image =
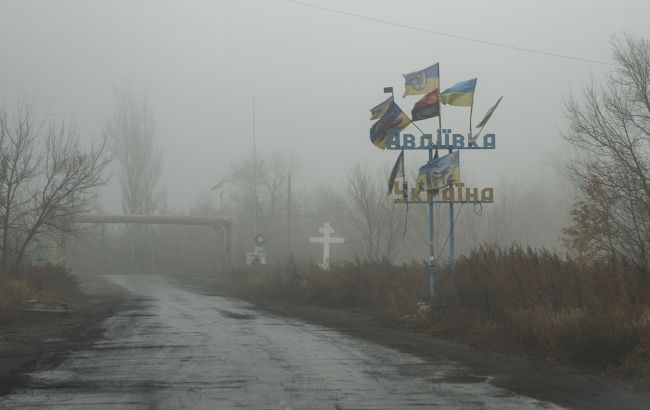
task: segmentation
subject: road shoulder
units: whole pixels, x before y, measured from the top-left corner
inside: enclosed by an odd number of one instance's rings
[[[516,393],[569,408],[580,409],[647,409],[650,402],[650,392],[633,387],[604,375],[592,374],[570,366],[564,366],[553,363],[480,350],[436,338],[427,333],[396,327],[388,324],[380,317],[363,311],[287,304],[266,300],[249,301],[258,309],[278,315],[294,318],[337,330],[347,335],[382,345],[432,361],[450,360],[468,367],[477,375],[487,376],[490,383]]]
[[[82,277],[80,283],[84,295],[79,301],[71,305],[69,313],[42,313],[37,316],[26,317],[24,322],[0,327],[0,395],[6,394],[12,390],[26,384],[29,373],[36,370],[52,368],[59,364],[69,352],[82,349],[102,337],[103,331],[101,324],[103,320],[115,314],[126,302],[128,293],[125,289],[110,283],[100,277]]]

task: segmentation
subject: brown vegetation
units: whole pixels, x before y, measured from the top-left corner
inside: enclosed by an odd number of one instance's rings
[[[402,312],[410,312],[416,309],[418,301],[426,300],[427,282],[425,265],[415,263],[397,267],[386,262],[369,263],[349,262],[334,265],[330,271],[324,271],[314,265],[299,266],[291,259],[286,266],[267,266],[261,265],[235,269],[228,275],[235,284],[238,292],[255,297],[284,299],[290,302],[342,307],[384,308]]]
[[[432,308],[426,309],[422,302],[429,303],[427,265],[415,263],[398,266],[387,263],[346,263],[337,265],[327,272],[311,265],[300,267],[291,262],[285,267],[265,267],[241,268],[231,272],[230,279],[240,293],[256,298],[272,298],[291,302],[338,307],[366,308],[382,312],[387,317],[432,331],[436,335],[495,350],[516,352],[615,371],[642,374],[650,360],[650,281],[646,275],[623,264],[579,267],[572,260],[544,250],[524,249],[516,245],[504,250],[493,246],[485,246],[458,260],[456,272],[442,271],[437,280],[437,293]]]
[[[465,330],[460,333],[466,336],[475,332],[479,335],[485,334],[503,343],[511,343],[517,348],[531,354],[602,367],[618,367],[631,355],[643,352],[650,338],[650,281],[641,271],[621,263],[614,265],[603,264],[577,265],[571,260],[546,251],[540,251],[514,246],[506,250],[490,247],[483,247],[458,261],[457,272],[443,276],[439,297],[446,305],[443,309],[434,309],[434,321],[450,328],[458,328],[457,323],[463,323]]]
[[[20,310],[26,300],[34,299],[47,302],[69,302],[78,299],[81,294],[76,278],[61,266],[50,266],[25,268],[21,273],[6,275],[0,283],[0,325],[12,323],[21,320]]]

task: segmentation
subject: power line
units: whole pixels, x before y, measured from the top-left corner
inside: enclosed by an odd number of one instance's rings
[[[611,66],[615,65],[609,62],[579,57],[560,54],[528,48],[515,46],[507,44],[477,39],[449,33],[431,30],[419,27],[391,21],[362,15],[303,2],[296,0],[286,0],[292,3],[320,10],[343,15],[374,22],[436,35],[449,38],[471,42],[484,45],[509,49],[518,51],[578,61]]]

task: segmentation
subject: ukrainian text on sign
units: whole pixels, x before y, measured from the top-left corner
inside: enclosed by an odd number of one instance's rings
[[[490,187],[482,188],[483,189],[466,187],[462,183],[453,187],[448,187],[438,191],[429,190],[425,192],[420,191],[416,188],[411,188],[409,193],[399,188],[399,184],[394,184],[395,203],[415,203],[419,202],[426,203],[494,203],[494,189]]]
[[[432,134],[424,134],[418,137],[411,134],[401,134],[398,132],[388,133],[386,149],[391,150],[400,150],[404,149],[409,150],[429,149],[433,148],[444,149],[496,149],[496,135],[492,133],[483,135],[481,139],[475,138],[466,138],[465,135],[458,133],[453,133],[451,129],[438,129],[434,138]]]

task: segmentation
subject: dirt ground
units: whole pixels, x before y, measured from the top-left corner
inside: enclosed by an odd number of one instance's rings
[[[63,360],[68,352],[78,350],[102,337],[103,330],[100,325],[104,319],[113,315],[126,300],[127,292],[123,289],[96,277],[90,277],[79,280],[84,293],[84,298],[70,306],[71,313],[25,313],[19,322],[12,325],[0,326],[0,395],[5,394],[14,388],[23,385],[26,380],[26,373],[36,369],[45,369],[54,367]]]

